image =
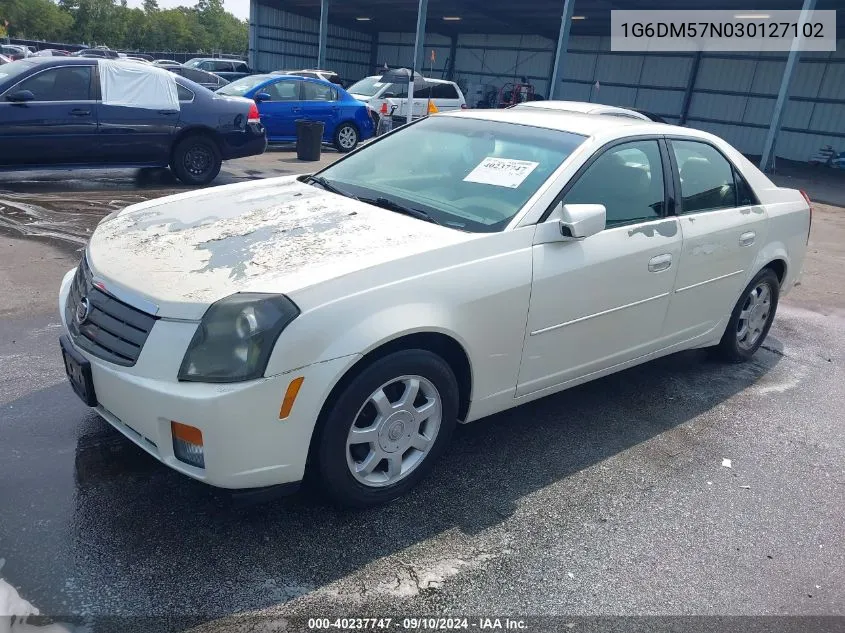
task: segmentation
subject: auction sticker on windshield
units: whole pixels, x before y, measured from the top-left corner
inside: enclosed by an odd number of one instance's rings
[[[492,157],[487,157],[465,177],[463,181],[517,189],[539,164],[538,162]]]

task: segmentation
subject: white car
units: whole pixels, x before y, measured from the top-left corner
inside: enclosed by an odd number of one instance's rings
[[[523,109],[525,108],[562,111],[588,114],[613,116],[637,119],[645,121],[654,120],[647,115],[638,111],[625,108],[590,102],[569,101],[555,100],[549,100],[547,101],[531,101],[518,104],[510,107]]]
[[[189,192],[136,204],[104,219],[93,234],[80,267],[63,278],[59,300],[64,335],[61,339],[67,373],[76,392],[115,428],[163,463],[195,479],[230,489],[299,483],[308,469],[338,503],[359,506],[388,501],[407,491],[433,467],[458,422],[469,422],[675,351],[714,346],[730,361],[748,360],[765,339],[781,296],[797,282],[802,269],[811,221],[809,201],[799,190],[778,188],[727,142],[702,131],[620,118],[511,109],[469,111],[428,117],[378,139],[312,176],[278,178]]]
[[[364,78],[346,89],[354,98],[367,104],[372,112],[381,113],[383,104],[387,104],[388,113],[395,106],[395,115],[400,116],[406,114],[408,105],[408,96],[407,85],[381,82],[381,76],[373,76]],[[433,103],[439,112],[447,112],[457,110],[466,109],[466,101],[460,88],[455,82],[430,78],[425,78],[425,87],[415,89],[414,94],[413,115],[416,119],[427,115],[429,101]]]

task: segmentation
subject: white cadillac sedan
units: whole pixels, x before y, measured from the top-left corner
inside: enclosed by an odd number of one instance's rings
[[[79,269],[68,273],[61,286],[62,352],[70,382],[79,396],[124,435],[168,466],[207,484],[235,489],[298,484],[308,472],[340,504],[362,506],[388,501],[406,492],[427,474],[448,443],[457,422],[469,422],[678,350],[713,346],[729,361],[747,360],[764,342],[781,296],[798,281],[812,221],[809,200],[799,191],[779,188],[725,141],[701,131],[630,119],[517,108],[436,115],[401,128],[311,176],[279,178],[196,191],[138,204],[105,218],[93,234]]]

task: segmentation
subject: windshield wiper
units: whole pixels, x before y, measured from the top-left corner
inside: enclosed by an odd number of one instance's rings
[[[371,204],[375,206],[400,213],[436,224],[441,225],[436,219],[426,212],[415,208],[408,207],[392,200],[382,197],[371,199],[361,198],[360,201]]]
[[[311,175],[306,178],[304,182],[312,182],[318,184],[327,191],[356,200],[360,200],[357,197],[336,187],[328,182],[324,177]]]

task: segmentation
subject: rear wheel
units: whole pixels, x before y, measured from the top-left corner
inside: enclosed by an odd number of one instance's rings
[[[456,425],[459,399],[457,382],[449,365],[439,356],[425,350],[405,350],[384,357],[361,371],[343,390],[332,406],[316,439],[316,473],[326,494],[341,506],[364,507],[391,501],[404,494],[426,476],[443,452]]]
[[[720,355],[726,360],[733,362],[742,362],[750,359],[763,343],[772,324],[778,304],[780,283],[776,274],[769,268],[764,268],[748,285],[735,306],[723,337],[717,348]]]
[[[222,163],[222,159],[218,148],[213,139],[202,135],[192,135],[180,141],[174,149],[170,167],[175,175],[184,183],[190,185],[205,185],[214,180],[219,173]]]
[[[359,141],[359,134],[357,128],[353,125],[349,123],[345,123],[338,127],[335,133],[334,144],[337,150],[344,153],[351,151],[356,147]]]

